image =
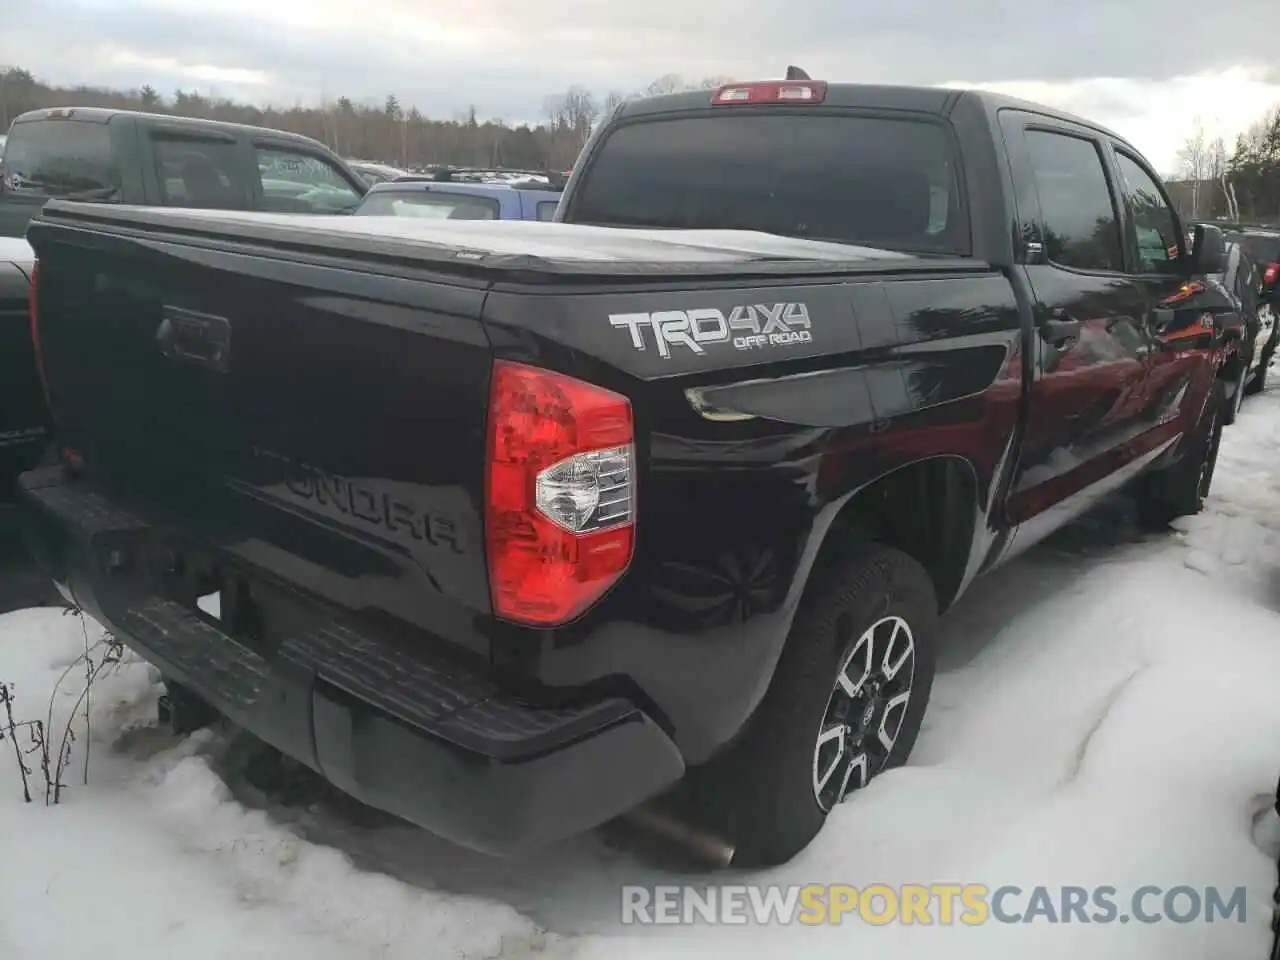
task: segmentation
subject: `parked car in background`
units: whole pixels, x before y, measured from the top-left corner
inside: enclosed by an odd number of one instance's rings
[[[19,115],[10,128],[0,168],[0,499],[7,495],[17,472],[27,467],[43,444],[48,419],[27,331],[27,280],[31,272],[32,252],[23,237],[31,217],[49,200],[66,197],[112,205],[188,207],[325,214],[351,211],[360,203],[368,186],[326,147],[308,138],[276,130],[198,119],[97,108],[40,109]]]
[[[1261,392],[1265,387],[1271,362],[1280,344],[1280,230],[1222,221],[1207,221],[1223,231],[1228,251],[1223,273],[1207,277],[1206,282],[1216,287],[1235,304],[1239,315],[1240,332],[1238,348],[1224,375],[1229,382],[1227,422],[1233,421],[1245,397]]]
[[[548,183],[534,187],[524,187],[509,183],[476,182],[441,180],[434,177],[410,176],[372,186],[355,212],[356,216],[393,216],[453,220],[552,220],[562,194]]]
[[[0,506],[11,501],[16,475],[37,465],[49,443],[49,413],[41,388],[30,334],[29,311],[29,291],[35,254],[24,238],[0,238]]]
[[[0,236],[22,236],[32,215],[51,197],[146,206],[172,206],[327,214],[351,211],[358,205],[368,187],[365,181],[325,146],[309,138],[277,130],[199,119],[110,109],[77,107],[29,111],[16,118],[9,130],[0,179]]]
[[[1223,234],[1202,225],[1190,251],[1162,183],[1132,144],[1088,121],[988,92],[793,81],[761,81],[623,103],[591,137],[551,223],[420,222],[393,215],[379,232],[355,219],[131,209],[54,200],[29,231],[40,262],[34,330],[54,405],[63,464],[23,474],[21,508],[34,551],[64,591],[160,670],[171,697],[229,717],[356,797],[481,851],[510,854],[590,828],[664,794],[672,815],[736,847],[738,863],[781,863],[807,846],[840,800],[910,755],[931,696],[937,619],[981,574],[1018,555],[1116,489],[1133,484],[1145,520],[1160,524],[1203,508],[1221,436],[1223,390],[1210,291],[1189,307],[1178,293],[1224,265]],[[420,180],[375,186],[369,199],[432,206],[447,184]],[[442,194],[447,210],[520,192],[484,184],[489,194]],[[198,597],[219,593],[218,616],[201,613]],[[1160,241],[1140,245],[1134,224]]]
[[[1236,305],[1239,325],[1235,350],[1224,371],[1224,378],[1230,383],[1224,421],[1229,424],[1234,422],[1246,396],[1258,393],[1264,388],[1270,361],[1275,353],[1280,327],[1263,292],[1263,267],[1239,240],[1228,238],[1225,270],[1221,275],[1209,278],[1210,283],[1221,285],[1222,293]]]
[[[409,171],[383,164],[359,160],[349,160],[348,164],[354,170],[371,186],[375,184],[392,180],[408,175]]]
[[[430,171],[430,178],[444,182],[490,183],[504,183],[512,186],[533,187],[546,187],[558,190],[563,190],[569,174],[551,171],[504,168],[466,167],[455,167],[449,166]]]

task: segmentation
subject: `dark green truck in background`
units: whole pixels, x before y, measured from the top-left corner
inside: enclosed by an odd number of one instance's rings
[[[51,197],[140,205],[255,210],[320,214],[343,213],[357,206],[367,189],[366,181],[339,157],[318,142],[296,134],[224,122],[100,108],[60,108],[31,111],[16,118],[9,130],[0,166],[0,237],[22,237],[33,214]]]
[[[35,466],[46,450],[49,422],[29,334],[27,293],[34,256],[24,238],[29,220],[53,197],[138,206],[165,206],[321,214],[346,213],[358,206],[368,188],[366,181],[339,157],[315,140],[286,132],[217,121],[98,108],[61,108],[30,111],[17,117],[9,129],[0,158],[0,506],[9,500],[17,473]]]

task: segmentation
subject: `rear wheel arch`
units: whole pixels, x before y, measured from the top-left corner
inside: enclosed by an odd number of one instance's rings
[[[940,611],[949,607],[959,593],[968,567],[973,540],[981,514],[977,474],[971,462],[956,455],[941,455],[901,465],[847,494],[831,505],[835,513],[823,536],[806,580],[805,593],[831,574],[851,549],[870,541],[901,550],[923,566],[933,581]]]

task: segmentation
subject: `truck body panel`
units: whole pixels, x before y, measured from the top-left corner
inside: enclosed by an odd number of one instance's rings
[[[358,796],[481,849],[505,850],[588,827],[648,799],[741,738],[770,686],[796,616],[822,568],[855,542],[888,542],[921,564],[943,609],[977,577],[1067,523],[1107,492],[1185,455],[1208,402],[1217,365],[1211,292],[1193,290],[1176,215],[1166,258],[1154,263],[1139,242],[1131,148],[1101,129],[1012,101],[953,92],[834,87],[823,107],[766,106],[728,115],[694,93],[623,106],[582,153],[553,223],[291,216],[233,211],[164,211],[50,202],[29,233],[41,263],[39,337],[68,468],[23,477],[31,535],[59,583],[176,677]],[[520,364],[621,395],[634,422],[634,552],[617,582],[571,622],[540,629],[495,616],[485,523],[493,508],[490,388],[499,365]],[[842,124],[921,124],[885,136],[925,146],[925,165],[912,174],[898,149],[875,189],[838,179],[848,217],[831,217],[810,172],[778,169],[813,157],[780,134],[795,118],[828,148],[850,138]],[[1106,206],[1098,238],[1053,231],[1066,196]],[[751,172],[710,181],[725,165],[702,155],[710,142],[741,160],[749,148],[769,151]],[[196,591],[217,587],[227,607],[219,621],[192,612]],[[394,771],[394,744],[415,756],[414,773]],[[743,227],[757,197],[770,232]],[[601,757],[618,748],[640,757],[634,769]],[[190,651],[219,651],[215,670],[190,659]],[[839,232],[852,223],[894,245]],[[1068,260],[1110,255],[1103,270]],[[1073,138],[1044,152],[1040,134]],[[514,782],[524,799],[488,795]]]

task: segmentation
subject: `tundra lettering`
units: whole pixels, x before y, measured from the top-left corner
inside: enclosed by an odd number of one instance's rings
[[[418,509],[408,502],[367,483],[332,474],[278,452],[254,445],[250,452],[256,458],[268,459],[287,466],[291,473],[282,484],[293,497],[335,517],[354,516],[367,524],[380,526],[396,536],[405,536],[437,546],[445,546],[458,555],[465,549],[457,523],[446,517],[433,515]]]
[[[392,534],[409,536],[416,540],[424,540],[434,546],[446,546],[456,553],[464,552],[455,523],[447,518],[427,514],[404,501],[348,478],[326,474],[312,466],[299,464],[312,475],[289,480],[285,487],[300,500],[309,501],[321,508],[332,506],[339,514],[353,516],[369,524],[381,526]]]

